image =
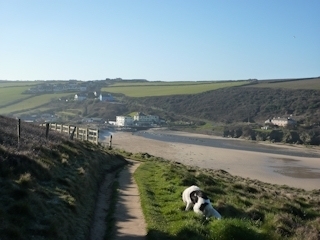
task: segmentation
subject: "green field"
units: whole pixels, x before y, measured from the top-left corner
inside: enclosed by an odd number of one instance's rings
[[[174,82],[166,83],[168,82],[142,83],[144,84],[138,83],[134,84],[130,83],[118,83],[102,89],[104,91],[114,93],[121,93],[127,96],[134,97],[159,96],[175,95],[188,94],[195,94],[207,91],[214,90],[221,88],[239,86],[249,83],[246,81],[231,81],[229,82],[213,82],[209,83],[205,82]]]
[[[127,81],[123,81],[121,82],[117,82],[113,84],[112,83],[112,87],[126,86],[168,86],[187,85],[194,85],[205,84],[218,83],[227,82],[225,81],[176,81],[170,82],[158,81],[140,82]]]
[[[259,81],[258,84],[251,85],[245,86],[248,87],[252,87],[257,88],[255,87],[262,88],[273,88],[280,89],[278,88],[293,89],[305,89],[316,90],[320,90],[320,78],[317,78],[313,79],[296,80],[292,81],[283,81],[279,80],[278,82],[274,81]]]
[[[27,86],[29,87],[33,85],[37,85],[45,82],[41,81],[0,81],[0,88],[7,87],[18,87]]]
[[[56,99],[70,95],[70,93],[60,93],[58,94],[48,94],[38,95],[24,100],[14,104],[10,105],[9,105],[6,107],[0,108],[0,114],[8,114],[14,112],[33,109],[41,106],[48,103],[54,99]],[[0,96],[1,100],[2,100],[2,95]],[[12,88],[7,88],[10,89]]]
[[[0,88],[0,109],[3,105],[4,106],[13,102],[25,99],[30,97],[30,94],[21,94],[28,89],[30,88],[26,86],[19,86],[17,87],[8,87]]]

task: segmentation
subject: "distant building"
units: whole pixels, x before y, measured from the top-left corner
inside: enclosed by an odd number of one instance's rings
[[[85,94],[81,93],[77,94],[76,94],[74,98],[75,101],[82,101],[86,99],[87,98]]]
[[[99,96],[100,101],[105,102],[112,102],[114,101],[114,97],[110,94],[105,93],[101,93]]]
[[[116,116],[116,125],[119,126],[132,126],[133,124],[133,118],[130,116]]]
[[[102,123],[105,121],[101,118],[97,118],[93,117],[94,118],[83,118],[82,122],[83,120],[83,122],[92,123]]]
[[[265,124],[272,124],[277,126],[284,127],[290,125],[295,125],[296,123],[296,121],[289,117],[287,118],[282,118],[278,117],[278,118],[269,119],[265,121]]]
[[[139,112],[135,115],[134,116],[134,121],[140,125],[144,125],[148,124],[159,123],[159,116],[153,115],[146,115],[143,113]]]
[[[150,126],[150,125],[159,123],[160,121],[159,117],[154,115],[146,115],[140,112],[133,116],[133,118],[130,116],[116,116],[116,125],[119,126],[130,126],[134,125],[143,126]]]

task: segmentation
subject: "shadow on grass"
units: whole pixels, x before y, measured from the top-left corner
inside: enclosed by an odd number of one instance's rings
[[[186,240],[184,239],[192,240],[198,240],[203,239],[203,235],[200,234],[195,232],[188,229],[183,229],[175,236],[170,235],[157,230],[151,229],[147,234],[146,239],[149,240]]]
[[[264,234],[260,234],[251,229],[249,229],[244,226],[236,226],[233,224],[226,224],[222,222],[215,224],[208,229],[210,233],[203,230],[195,229],[185,228],[178,232],[176,236],[173,236],[154,229],[150,229],[146,237],[147,240],[187,240],[185,239],[192,240],[210,240],[214,239],[225,240],[235,239],[242,240],[265,240],[269,238]],[[138,238],[131,238],[134,239],[140,239]],[[122,238],[125,239],[127,238]]]

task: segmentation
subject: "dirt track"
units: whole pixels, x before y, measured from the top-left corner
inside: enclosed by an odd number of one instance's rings
[[[112,240],[141,240],[145,239],[146,231],[146,226],[143,214],[141,208],[139,193],[138,188],[133,178],[133,174],[139,165],[139,162],[128,160],[129,164],[122,169],[117,178],[115,173],[107,174],[100,188],[94,217],[91,230],[90,240],[103,240],[108,226],[105,220],[108,214],[112,196],[112,186],[115,180],[119,182],[118,190],[117,203],[114,214],[115,226],[112,233],[108,233]]]

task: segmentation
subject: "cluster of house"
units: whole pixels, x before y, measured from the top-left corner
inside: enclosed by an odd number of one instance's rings
[[[160,120],[159,116],[153,115],[147,115],[141,112],[137,112],[133,117],[129,116],[116,116],[116,120],[115,122],[109,121],[109,125],[110,124],[120,127],[124,127],[141,126],[150,126],[159,124],[161,120]]]
[[[115,100],[113,96],[109,93],[101,93],[95,92],[97,91],[93,92],[94,98],[104,102],[114,102]],[[88,93],[77,93],[79,94],[75,94],[74,99],[76,101],[82,101],[88,98]]]
[[[273,125],[281,127],[285,127],[291,125],[295,125],[298,123],[295,120],[290,117],[286,118],[280,118],[282,117],[275,118],[274,116],[274,118],[266,120],[265,123],[265,125],[268,125],[263,128],[265,128],[269,125]]]
[[[34,86],[30,88],[25,92],[28,93],[35,93],[33,94],[42,93],[50,93],[69,92],[83,92],[87,91],[88,84],[90,84],[90,82],[84,82],[80,83],[76,81],[70,80],[69,82],[63,83],[58,83],[54,84],[50,83],[45,83]]]

